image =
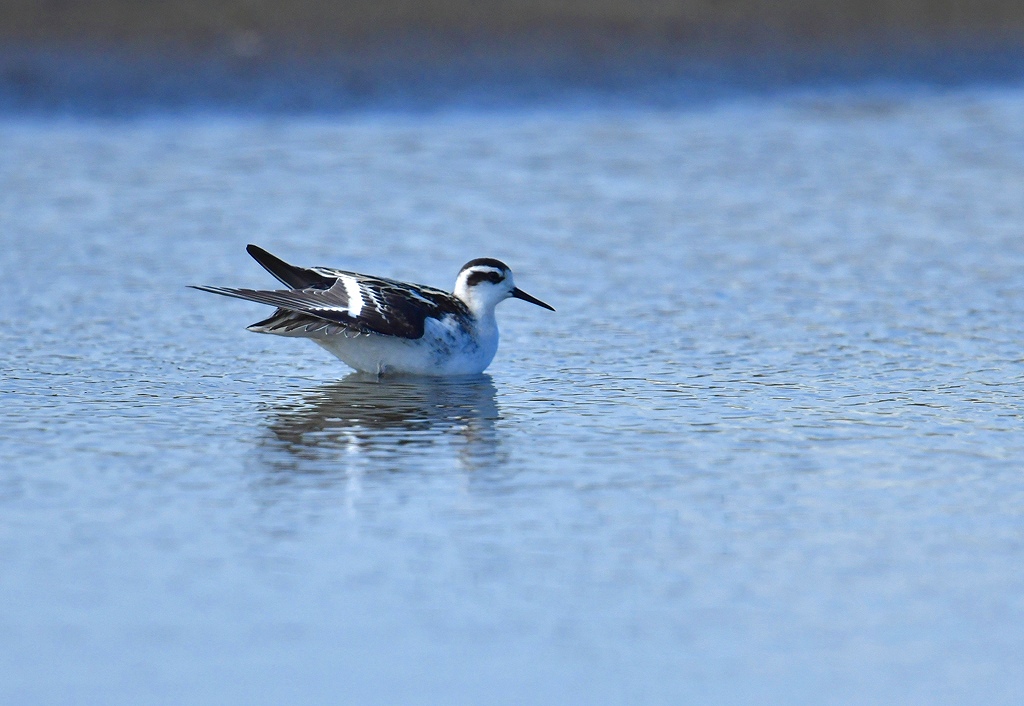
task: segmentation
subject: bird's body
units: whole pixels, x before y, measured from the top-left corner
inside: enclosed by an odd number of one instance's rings
[[[246,249],[263,267],[290,288],[286,290],[258,290],[200,286],[201,290],[275,306],[277,310],[270,317],[249,327],[250,331],[311,339],[356,370],[382,375],[387,373],[435,376],[479,374],[490,364],[498,348],[499,334],[493,310],[498,303],[513,296],[549,309],[553,308],[515,288],[509,268],[499,261],[488,258],[470,261],[460,270],[454,293],[424,286],[324,267],[304,268],[291,265],[252,244]]]
[[[478,374],[486,369],[495,356],[499,341],[498,329],[492,314],[489,321],[470,321],[455,315],[447,315],[440,319],[427,318],[424,323],[424,334],[417,339],[371,333],[354,333],[346,329],[331,334],[322,329],[310,335],[306,333],[298,334],[308,337],[351,367],[357,370],[382,374],[390,372],[415,375],[433,375],[448,376]]]

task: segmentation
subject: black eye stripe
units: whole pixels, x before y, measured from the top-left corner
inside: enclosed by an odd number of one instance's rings
[[[495,284],[500,282],[504,279],[503,275],[497,272],[489,271],[491,272],[472,272],[467,278],[467,286],[473,287],[483,281],[488,281]]]

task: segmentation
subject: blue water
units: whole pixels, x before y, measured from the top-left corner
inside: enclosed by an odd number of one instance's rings
[[[386,115],[181,114],[117,119],[2,117],[0,127],[0,627],[0,701],[22,704],[338,704],[1019,703],[1024,696],[1024,354],[1024,88],[893,86],[816,88],[664,108],[458,110]],[[187,283],[266,286],[269,278],[243,251],[253,241],[297,263],[330,265],[449,287],[463,261],[487,255],[510,263],[520,286],[558,308],[555,314],[513,300],[499,307],[503,344],[486,376],[456,381],[379,381],[356,376],[313,344],[247,333],[266,309],[185,289]]]

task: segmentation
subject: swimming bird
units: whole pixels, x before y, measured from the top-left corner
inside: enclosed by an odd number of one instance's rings
[[[248,327],[253,332],[311,339],[354,369],[378,375],[403,374],[430,376],[472,375],[485,371],[498,349],[499,333],[495,317],[495,305],[508,298],[517,298],[554,311],[551,306],[517,288],[510,268],[498,259],[484,258],[471,260],[460,269],[453,293],[426,286],[324,267],[303,268],[288,263],[252,243],[246,251],[288,289],[264,290],[192,285],[195,289],[277,307],[273,315]]]

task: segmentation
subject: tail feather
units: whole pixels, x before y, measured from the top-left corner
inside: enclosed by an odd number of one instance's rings
[[[253,296],[263,293],[256,290],[243,290],[232,288],[221,287],[202,285],[186,285],[190,288],[221,295],[266,304],[270,304],[264,298],[257,296]],[[273,294],[273,292],[267,292],[267,294]]]
[[[325,295],[295,290],[258,290],[200,285],[188,285],[189,287],[203,291],[268,305],[287,310],[295,311],[319,318],[331,319],[330,313],[334,311],[344,314],[345,310],[334,307],[334,302],[324,299]],[[324,308],[324,315],[320,314],[314,309]]]

